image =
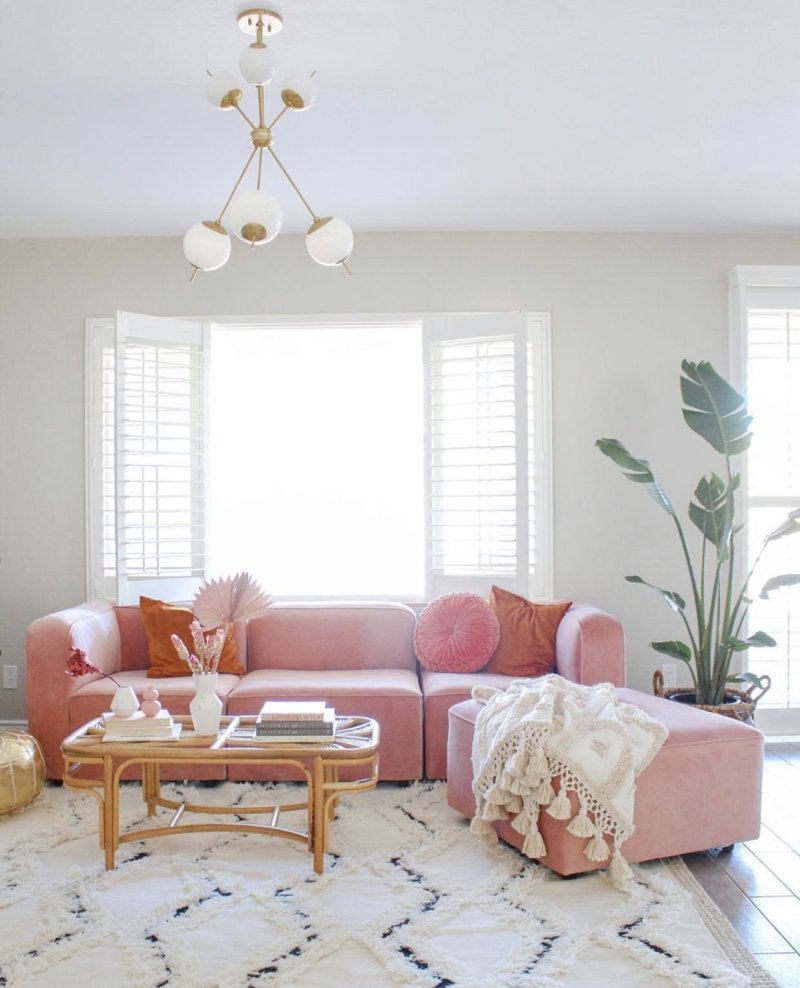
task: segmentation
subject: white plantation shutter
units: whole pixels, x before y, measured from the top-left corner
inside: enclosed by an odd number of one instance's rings
[[[734,342],[741,359],[738,384],[745,391],[753,423],[753,440],[746,459],[745,492],[748,562],[751,566],[764,536],[779,525],[790,511],[800,507],[800,268],[755,268],[743,267],[730,274],[734,292]],[[769,674],[773,687],[758,704],[758,726],[771,733],[788,733],[800,730],[800,586],[774,591],[767,600],[755,598],[749,611],[748,632],[765,631],[778,642],[775,648],[748,650],[745,667],[757,674]],[[754,597],[769,577],[800,572],[800,536],[792,535],[768,545],[749,589]]]
[[[424,323],[429,346],[428,361],[430,414],[429,458],[430,470],[430,596],[468,588],[485,596],[493,582],[526,596],[543,596],[549,593],[549,569],[544,552],[536,565],[534,519],[543,517],[548,478],[535,475],[535,430],[537,423],[534,409],[546,396],[535,384],[542,373],[544,321],[518,312],[427,318]],[[535,494],[538,489],[542,511],[537,515]]]
[[[764,535],[781,523],[790,510],[800,507],[800,310],[749,309],[748,316],[747,368],[749,409],[754,418],[754,439],[748,455],[748,530],[751,541],[751,559]],[[776,648],[751,651],[748,665],[754,672],[770,674],[773,682],[771,691],[762,701],[765,706],[800,707],[800,587],[775,591],[767,600],[755,599],[750,612],[750,628],[770,633],[778,643]],[[752,588],[756,592],[769,576],[790,572],[800,572],[800,543],[796,535],[776,542],[767,549]]]
[[[171,600],[189,600],[205,575],[204,454],[204,364],[203,329],[202,324],[121,312],[117,314],[115,408],[115,479],[117,570],[117,598],[120,603],[137,602],[140,594]]]
[[[87,535],[87,599],[115,600],[117,591],[116,568],[115,453],[115,321],[108,319],[87,320],[86,387],[86,435],[87,463],[86,479],[87,507],[86,527]]]

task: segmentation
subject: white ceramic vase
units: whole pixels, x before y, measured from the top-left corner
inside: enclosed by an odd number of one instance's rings
[[[189,707],[195,733],[199,735],[214,735],[218,732],[223,705],[215,691],[218,673],[192,675],[195,687],[195,696],[191,701]]]
[[[139,702],[133,687],[129,686],[118,687],[112,699],[111,706],[111,711],[118,717],[124,718],[132,716],[139,708]]]

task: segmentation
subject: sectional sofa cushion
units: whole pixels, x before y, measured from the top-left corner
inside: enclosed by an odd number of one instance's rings
[[[186,663],[179,657],[171,640],[171,635],[178,635],[190,651],[194,652],[190,628],[194,616],[190,608],[185,607],[142,596],[140,600],[140,613],[148,637],[150,660],[149,677],[158,678],[185,676],[190,673]],[[230,635],[224,644],[218,672],[224,674],[243,675],[245,671],[237,656],[234,640]]]
[[[437,672],[467,673],[477,671],[483,667],[495,651],[500,637],[500,626],[496,615],[484,599],[473,593],[458,592],[440,596],[425,607],[418,619],[414,633],[414,647],[421,666],[425,669]]]
[[[500,639],[497,649],[485,668],[484,672],[517,677],[537,677],[554,672],[556,665],[556,634],[562,618],[572,605],[570,601],[542,604],[535,603],[494,585],[490,594],[490,604],[498,618],[500,626]]]

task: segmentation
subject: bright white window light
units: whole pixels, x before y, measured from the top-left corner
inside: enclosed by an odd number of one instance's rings
[[[425,587],[424,536],[423,379],[419,325],[360,326],[354,325],[254,328],[213,327],[211,341],[210,526],[209,573],[249,571],[273,594],[283,596],[355,596],[423,598]]]

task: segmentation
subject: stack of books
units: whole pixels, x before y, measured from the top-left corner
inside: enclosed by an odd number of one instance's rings
[[[334,709],[326,706],[325,701],[267,701],[263,706],[256,720],[255,736],[256,740],[288,743],[333,741],[335,734],[336,721]]]
[[[130,717],[121,717],[109,712],[103,714],[103,722],[104,732],[102,740],[107,742],[116,741],[129,741],[176,740],[180,735],[182,725],[174,721],[168,710],[162,709],[153,717],[147,717],[141,710],[137,711]]]

